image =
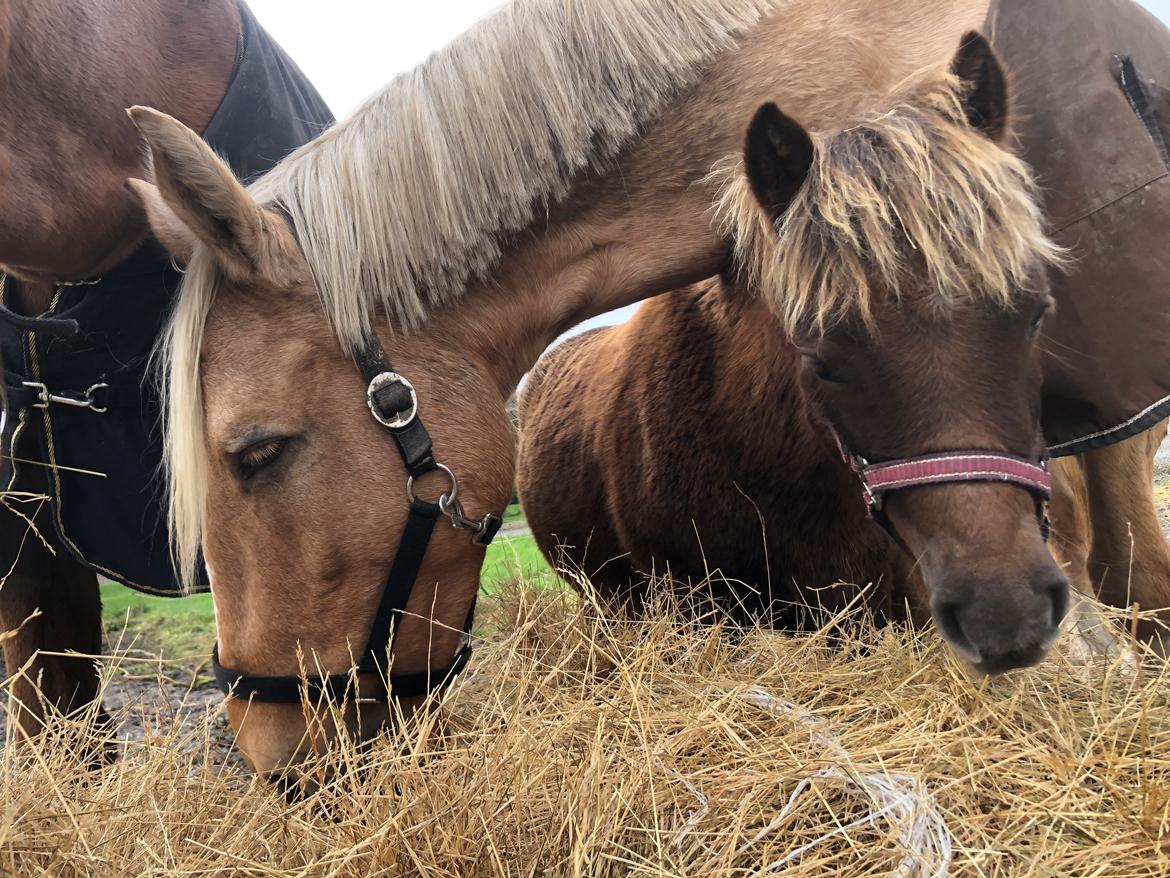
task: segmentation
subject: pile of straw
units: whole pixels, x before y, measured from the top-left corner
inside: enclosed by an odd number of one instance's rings
[[[414,723],[360,755],[343,745],[323,757],[318,776],[335,778],[309,799],[293,803],[214,752],[222,721],[213,711],[187,722],[147,711],[144,741],[123,746],[119,762],[98,772],[81,768],[65,722],[33,745],[10,749],[0,762],[0,874],[71,876],[673,875],[912,876],[1164,876],[1170,873],[1170,666],[1150,656],[1077,664],[1059,649],[1039,668],[992,680],[972,680],[933,633],[873,628],[861,620],[845,634],[794,637],[759,631],[742,634],[675,622],[605,623],[589,605],[563,593],[521,588],[494,603],[487,629],[506,632],[486,639],[472,668],[450,692],[439,720]]]

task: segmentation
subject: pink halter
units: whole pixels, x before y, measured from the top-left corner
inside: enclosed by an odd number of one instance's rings
[[[1036,462],[1004,453],[974,450],[945,452],[872,464],[848,450],[834,427],[830,426],[830,431],[844,460],[861,482],[866,503],[871,515],[881,512],[884,494],[912,487],[972,481],[985,482],[1000,482],[1016,485],[1031,492],[1037,500],[1042,526],[1047,521],[1043,511],[1051,498],[1052,482],[1046,458]]]

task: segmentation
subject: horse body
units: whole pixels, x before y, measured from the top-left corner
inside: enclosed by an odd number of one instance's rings
[[[239,16],[233,0],[216,0],[203,4],[141,0],[104,0],[83,4],[52,0],[4,2],[0,11],[0,191],[5,195],[0,217],[0,270],[20,279],[12,305],[26,313],[46,312],[58,282],[91,278],[123,262],[149,234],[144,215],[125,186],[126,177],[149,173],[135,130],[123,111],[128,104],[145,98],[169,107],[196,130],[204,129],[216,109],[234,65]],[[100,603],[95,572],[75,560],[56,535],[48,504],[38,504],[28,518],[5,508],[2,535],[3,556],[12,569],[0,589],[0,626],[12,633],[4,640],[5,665],[14,677],[10,690],[19,729],[32,730],[40,722],[41,698],[64,712],[90,703],[96,695],[97,678],[87,660],[68,659],[66,651],[90,657],[101,653]],[[38,496],[51,494],[47,470],[30,466],[14,489]],[[13,451],[15,456],[39,456],[39,425],[33,424]],[[28,534],[29,519],[48,543]]]
[[[1128,0],[1070,4],[1057,0],[1022,3],[996,0],[988,29],[1012,69],[1019,106],[1018,138],[1023,155],[1042,178],[1045,208],[1057,241],[1075,255],[1074,269],[1053,276],[1053,294],[1059,304],[1046,331],[1044,415],[1062,491],[1075,490],[1087,505],[1075,512],[1063,500],[1054,505],[1053,516],[1062,537],[1055,547],[1070,560],[1081,587],[1120,607],[1137,601],[1146,610],[1170,608],[1170,550],[1152,501],[1151,472],[1160,424],[1170,412],[1170,375],[1153,364],[1170,362],[1170,312],[1165,295],[1170,270],[1164,241],[1170,224],[1170,151],[1170,33],[1151,13]],[[1146,639],[1158,635],[1159,625],[1142,619],[1138,632]],[[1085,535],[1073,549],[1066,544],[1079,531]],[[1144,101],[1149,109],[1144,120],[1137,111]],[[1073,522],[1087,515],[1083,530]]]
[[[856,480],[805,398],[796,348],[777,334],[773,317],[762,300],[720,279],[648,300],[627,323],[568,341],[544,356],[522,390],[519,488],[539,548],[562,569],[582,572],[603,595],[637,607],[642,601],[646,573],[670,571],[684,588],[701,583],[735,614],[796,628],[801,606],[840,609],[858,593],[835,583],[880,583],[884,594],[870,604],[886,611],[901,602],[893,588],[901,558],[885,533],[868,522]]]
[[[127,259],[149,233],[143,212],[125,186],[126,179],[146,173],[145,157],[125,108],[141,101],[168,108],[194,130],[203,131],[217,109],[235,64],[240,18],[234,0],[212,0],[199,4],[145,0],[97,0],[82,4],[65,0],[11,1],[0,4],[0,21],[4,21],[0,67],[0,192],[4,192],[4,209],[0,211],[0,268],[22,281],[22,295],[31,314],[46,310],[53,283],[95,278]]]

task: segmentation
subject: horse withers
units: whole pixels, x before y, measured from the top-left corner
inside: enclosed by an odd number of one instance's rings
[[[737,276],[649,301],[623,326],[571,341],[542,360],[521,400],[520,497],[545,555],[580,569],[613,598],[640,600],[645,574],[667,570],[686,588],[715,578],[731,608],[783,626],[799,622],[802,607],[842,610],[867,583],[877,583],[883,613],[904,596],[916,597],[954,649],[980,671],[992,673],[1035,663],[1053,643],[1069,602],[1067,580],[1045,546],[1047,489],[1040,421],[1040,330],[1052,306],[1046,272],[1063,257],[1046,235],[1031,170],[1012,153],[1007,78],[986,40],[971,33],[948,71],[912,83],[882,109],[847,122],[834,133],[812,135],[773,105],[763,107],[748,130],[743,166],[726,173],[720,214],[738,242]],[[898,489],[883,493],[877,475],[902,465]]]

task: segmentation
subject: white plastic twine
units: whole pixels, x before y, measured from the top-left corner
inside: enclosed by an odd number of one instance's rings
[[[800,780],[785,805],[768,824],[737,849],[737,856],[746,853],[783,825],[804,794],[819,781],[827,779],[840,782],[843,790],[863,800],[868,806],[868,812],[862,817],[843,825],[792,851],[754,873],[757,877],[772,874],[821,844],[859,828],[883,821],[893,828],[906,854],[890,878],[947,878],[953,858],[951,834],[931,795],[919,777],[906,774],[882,772],[860,772],[854,767],[850,755],[833,733],[826,731],[827,722],[793,703],[781,700],[758,687],[736,692],[736,698],[762,710],[809,728],[810,739],[833,754],[838,762]],[[673,772],[700,804],[700,809],[692,814],[674,838],[678,847],[710,811],[708,799],[686,779]]]

